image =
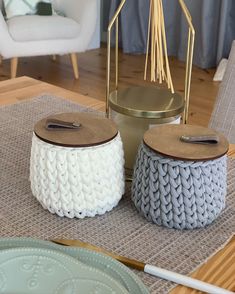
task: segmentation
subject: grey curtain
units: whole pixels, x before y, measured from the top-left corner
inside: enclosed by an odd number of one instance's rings
[[[184,0],[191,14],[196,32],[194,59],[194,64],[204,68],[208,68],[216,66],[223,57],[228,57],[231,48],[232,40],[235,39],[235,0]],[[137,54],[141,53],[145,53],[149,10],[149,0],[127,0],[120,17],[120,42],[124,52]],[[187,43],[187,25],[179,4],[177,0],[163,0],[167,37],[169,55],[177,56],[181,60],[185,59]],[[119,0],[111,0],[110,19],[121,1]]]

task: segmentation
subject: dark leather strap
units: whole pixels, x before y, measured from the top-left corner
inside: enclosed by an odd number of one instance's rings
[[[74,129],[76,130],[81,128],[81,124],[78,122],[69,122],[61,120],[55,119],[47,119],[46,121],[45,128],[48,130],[63,130],[70,129],[68,130]]]
[[[218,144],[219,142],[219,137],[216,135],[212,134],[210,135],[195,136],[185,135],[184,137],[184,135],[180,137],[180,140],[187,143],[202,144]]]

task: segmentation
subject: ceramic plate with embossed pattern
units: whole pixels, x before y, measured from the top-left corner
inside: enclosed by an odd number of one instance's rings
[[[0,251],[0,292],[5,294],[9,293],[27,294],[32,293],[39,294],[43,293],[48,294],[77,294],[81,293],[92,294],[127,294],[128,292],[122,285],[108,275],[99,270],[84,264],[66,254],[53,250],[38,248],[13,248]]]
[[[118,284],[122,290],[116,293],[142,294],[146,294],[150,293],[138,277],[124,265],[108,256],[85,249],[81,248],[68,247],[57,245],[53,243],[36,239],[28,238],[0,238],[0,254],[4,250],[3,256],[5,255],[6,249],[13,248],[42,248],[51,250],[63,253],[68,255],[78,261],[84,265],[86,265],[90,268],[95,269],[107,276],[113,280]],[[44,294],[55,293],[53,292],[39,292]],[[77,285],[73,286],[78,287],[78,281],[72,283]],[[67,293],[71,294],[74,292],[57,292],[60,293]],[[0,287],[0,293],[6,293],[5,291],[1,292],[1,285]],[[0,286],[1,284],[1,271],[0,273]],[[63,283],[64,287],[69,287],[64,284]],[[99,293],[94,291],[90,293]],[[30,291],[30,293],[38,293]],[[81,293],[75,291],[76,294]],[[83,293],[88,293],[90,292],[82,292]],[[23,293],[29,293],[24,291]],[[122,291],[128,291],[126,292],[120,292]],[[107,293],[103,291],[102,293]],[[109,291],[108,293],[113,293]],[[2,281],[4,280],[2,277]]]

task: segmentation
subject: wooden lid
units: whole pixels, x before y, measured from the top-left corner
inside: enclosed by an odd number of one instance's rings
[[[153,150],[162,155],[173,158],[182,160],[203,161],[215,159],[220,157],[227,153],[229,146],[227,139],[221,134],[211,129],[199,126],[189,125],[163,125],[161,126],[157,126],[150,129],[144,134],[144,143]],[[218,135],[219,140],[219,144],[210,145],[190,143],[187,143],[180,140],[180,136],[190,136],[213,135]]]
[[[67,147],[86,147],[99,145],[109,141],[113,139],[117,135],[118,131],[115,124],[110,119],[94,116],[96,115],[85,113],[63,113],[47,117],[36,123],[34,130],[35,134],[42,140],[51,144],[56,145]],[[68,122],[76,122],[81,124],[81,127],[79,129],[53,130],[47,130],[45,126],[48,119],[56,119]]]

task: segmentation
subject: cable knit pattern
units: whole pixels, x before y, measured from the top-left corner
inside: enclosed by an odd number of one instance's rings
[[[71,218],[83,218],[87,216],[92,217],[97,214],[101,215],[110,210],[116,206],[124,193],[125,180],[124,179],[124,156],[121,138],[119,133],[114,139],[107,143],[91,147],[75,148],[56,146],[45,142],[41,140],[34,134],[32,140],[30,167],[30,177],[32,193],[46,210],[46,208],[52,213]]]
[[[225,206],[227,163],[227,157],[225,156],[215,160],[201,162],[174,160],[170,158],[166,158],[154,152],[144,144],[139,147],[134,173],[134,177],[132,185],[132,198],[138,211],[142,213],[149,221],[171,228],[182,229],[191,229],[203,227],[209,224],[216,219]]]

